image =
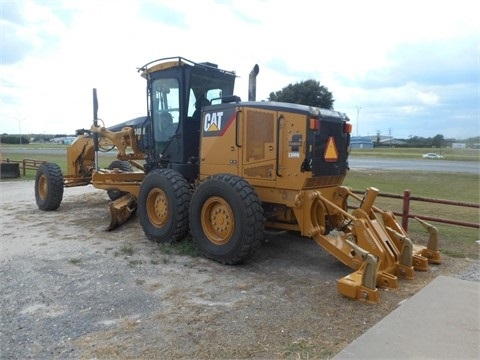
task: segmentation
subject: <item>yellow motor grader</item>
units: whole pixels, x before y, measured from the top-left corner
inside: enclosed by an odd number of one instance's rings
[[[108,128],[99,125],[97,93],[93,89],[94,119],[91,129],[77,131],[77,138],[67,149],[67,175],[54,163],[41,164],[36,174],[35,191],[37,205],[42,210],[56,210],[61,204],[64,188],[91,184],[97,188],[106,190],[110,198],[111,222],[107,229],[114,229],[136,212],[144,232],[149,239],[160,242],[178,241],[190,233],[201,254],[223,264],[236,264],[247,260],[260,246],[266,228],[294,231],[311,238],[331,254],[355,271],[338,281],[338,291],[345,296],[370,302],[378,302],[378,287],[397,288],[399,275],[412,280],[415,270],[427,270],[430,263],[440,263],[437,229],[421,220],[430,235],[427,247],[415,245],[390,212],[383,211],[374,205],[378,190],[371,186],[361,198],[342,184],[348,170],[351,125],[347,116],[337,111],[290,103],[255,101],[256,79],[259,69],[256,64],[250,74],[248,101],[243,101],[233,93],[235,72],[222,70],[212,63],[196,63],[181,57],[158,59],[138,69],[146,81],[147,115]],[[118,151],[117,158],[107,169],[98,168],[98,153],[103,149]]]

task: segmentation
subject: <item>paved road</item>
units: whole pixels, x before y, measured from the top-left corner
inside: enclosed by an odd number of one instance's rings
[[[472,161],[457,161],[441,160],[421,159],[415,160],[401,159],[350,157],[349,160],[350,169],[360,169],[364,168],[369,169],[398,170],[414,170],[436,172],[474,173],[480,174],[480,163]]]

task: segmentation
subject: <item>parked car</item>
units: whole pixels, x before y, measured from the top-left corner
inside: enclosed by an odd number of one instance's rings
[[[428,154],[423,154],[422,157],[426,159],[444,159],[444,156],[434,153],[426,153]]]

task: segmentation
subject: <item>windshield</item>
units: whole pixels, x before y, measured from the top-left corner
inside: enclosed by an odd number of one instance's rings
[[[154,138],[155,142],[167,142],[175,133],[179,124],[180,110],[180,102],[179,81],[174,78],[165,78],[154,80],[152,88],[153,94],[152,98],[153,104],[153,122]]]

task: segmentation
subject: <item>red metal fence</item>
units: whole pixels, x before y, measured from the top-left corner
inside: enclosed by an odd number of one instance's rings
[[[24,159],[20,161],[16,161],[7,159],[6,160],[2,162],[9,163],[18,163],[22,170],[22,175],[25,176],[26,174],[26,170],[34,170],[36,171],[39,165],[46,162],[47,161],[40,160],[28,159]]]
[[[442,223],[474,228],[480,228],[480,223],[474,223],[441,218],[418,214],[410,213],[410,205],[411,201],[415,201],[433,203],[449,205],[454,206],[475,208],[480,209],[480,204],[440,199],[412,196],[410,190],[404,190],[403,195],[399,195],[384,193],[379,193],[377,197],[383,197],[403,200],[402,212],[392,212],[396,215],[402,217],[402,226],[406,232],[408,229],[408,224],[409,218],[415,218]],[[364,194],[364,191],[353,190],[354,193],[359,194]]]

